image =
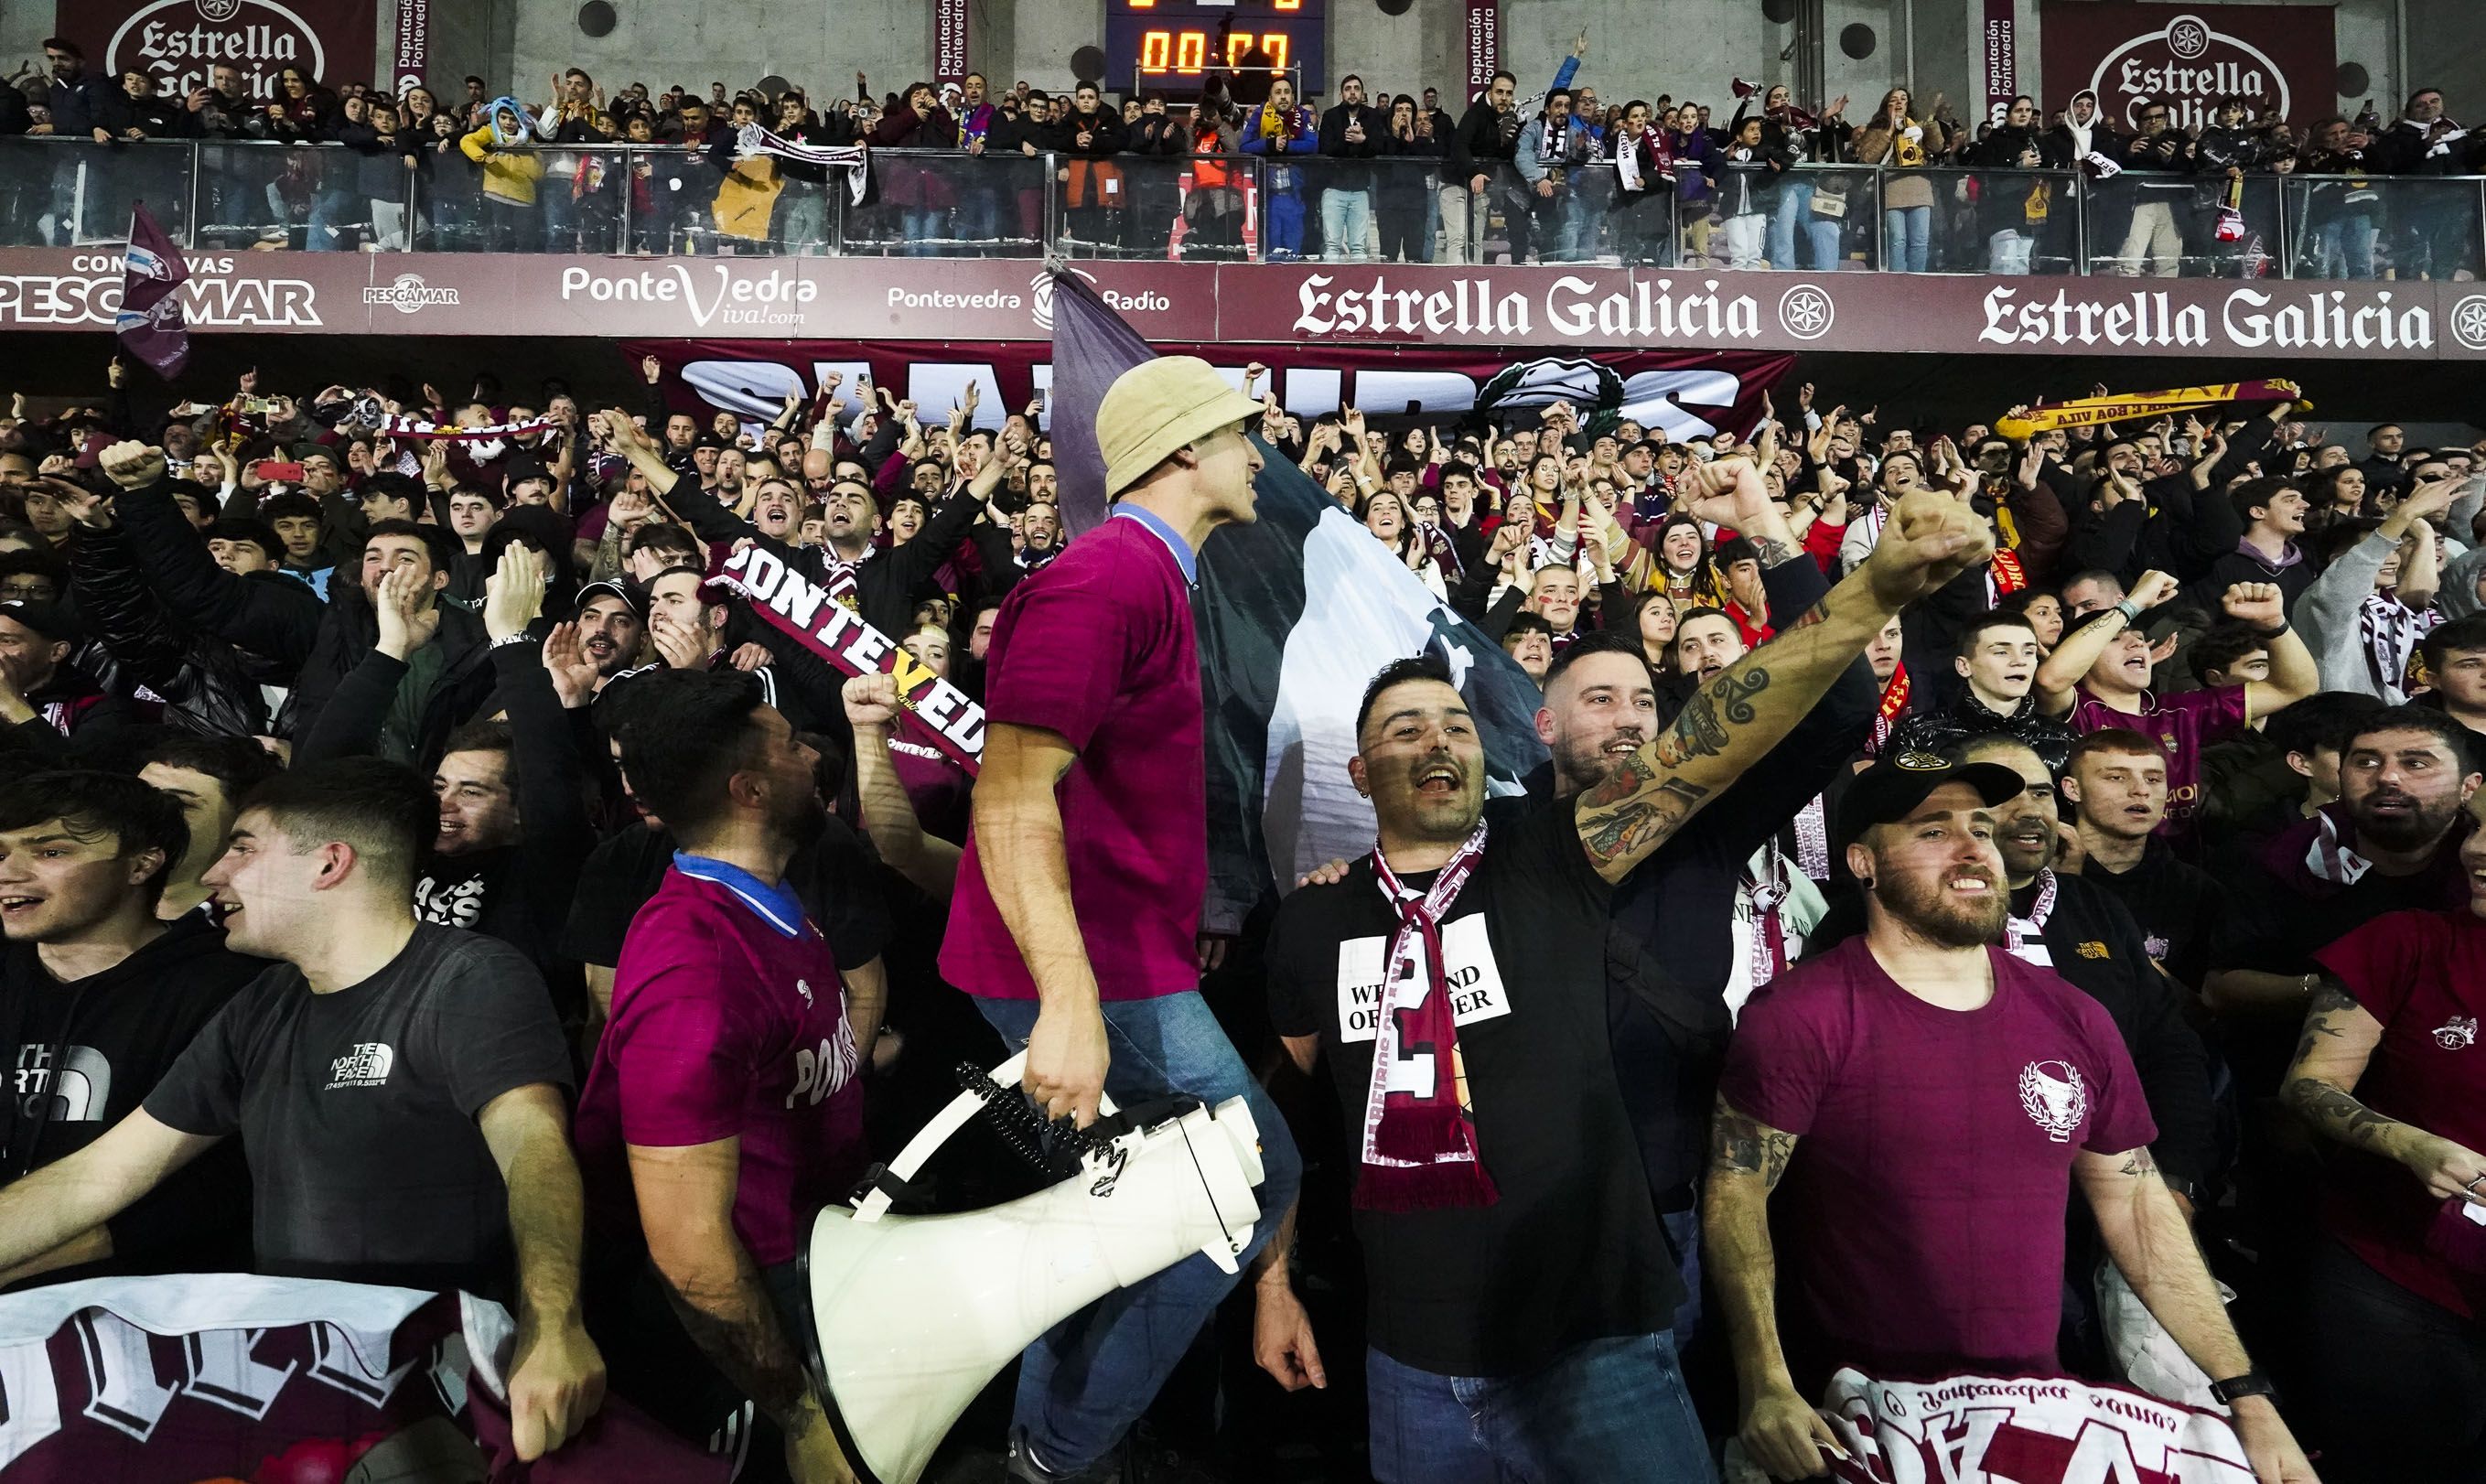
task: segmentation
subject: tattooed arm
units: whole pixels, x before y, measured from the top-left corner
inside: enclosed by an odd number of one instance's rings
[[[685,1331],[710,1362],[786,1433],[789,1472],[798,1481],[849,1479],[795,1343],[785,1333],[763,1282],[760,1268],[732,1227],[732,1210],[738,1180],[738,1138],[692,1146],[624,1146],[650,1258]]]
[[[1991,535],[1983,523],[1959,503],[1926,492],[1896,505],[1871,555],[1818,604],[1773,639],[1717,675],[1688,701],[1672,726],[1645,744],[1610,778],[1578,796],[1575,814],[1580,839],[1604,879],[1617,882],[1788,733],[1896,611],[1991,554]],[[1738,478],[1756,479],[1745,463]]]
[[[2486,1205],[2486,1156],[2371,1110],[2353,1095],[2382,1036],[2382,1025],[2335,979],[2325,975],[2313,991],[2303,1034],[2281,1094],[2284,1101],[2317,1131],[2337,1141],[2404,1166],[2439,1199],[2462,1198]]]
[[[2073,1167],[2110,1256],[2151,1314],[2212,1381],[2231,1380],[2252,1370],[2251,1361],[2230,1322],[2184,1216],[2145,1146],[2113,1154],[2082,1151]],[[2311,1484],[2315,1474],[2270,1399],[2263,1395],[2240,1397],[2231,1406],[2233,1425],[2259,1480],[2269,1484]]]
[[[1768,1197],[1784,1169],[1798,1139],[1737,1111],[1721,1096],[1713,1116],[1711,1160],[1701,1212],[1706,1269],[1725,1314],[1744,1404],[1739,1432],[1749,1454],[1775,1478],[1803,1478],[1821,1473],[1821,1449],[1838,1447],[1831,1425],[1798,1393],[1782,1348],[1775,1309],[1775,1257],[1767,1218]]]

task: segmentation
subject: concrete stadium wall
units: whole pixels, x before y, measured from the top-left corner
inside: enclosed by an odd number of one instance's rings
[[[911,0],[613,0],[620,24],[601,40],[578,31],[578,0],[430,0],[433,78],[447,86],[472,71],[533,99],[552,70],[582,65],[610,86],[630,82],[742,85],[773,70],[814,89],[843,92],[860,67],[884,93],[930,70],[930,5]],[[1731,109],[1726,80],[1786,81],[1795,69],[1778,59],[1793,31],[1763,18],[1760,0],[1504,0],[1504,57],[1527,93],[1542,88],[1584,27],[1592,42],[1581,78],[1611,98],[1669,92]],[[2369,73],[2364,93],[2333,100],[2348,114],[2371,95],[2389,115],[2412,81],[2444,87],[2453,117],[2486,123],[2486,4],[2478,0],[2335,0],[2338,59]],[[1828,91],[1868,101],[1896,80],[1963,101],[1975,84],[1971,40],[1982,27],[1982,0],[1824,0]],[[1353,70],[1394,93],[1454,83],[1461,64],[1460,9],[1447,0],[1419,0],[1404,16],[1385,16],[1373,0],[1330,0],[1332,75]],[[1102,0],[971,0],[971,56],[1002,86],[1021,77],[1047,88],[1072,83],[1071,54],[1100,38]],[[0,67],[36,55],[55,17],[54,0],[0,2]],[[2040,72],[2037,0],[2017,0],[2022,86],[2058,105],[2059,89]],[[1849,24],[1871,26],[1876,49],[1863,60],[1845,57],[1837,40]],[[393,33],[396,0],[373,0],[383,52]],[[2190,0],[2202,8],[2248,0]],[[2314,6],[2321,0],[2249,0]]]

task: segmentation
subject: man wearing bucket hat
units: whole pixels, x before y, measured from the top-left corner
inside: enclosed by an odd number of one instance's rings
[[[1046,1116],[1092,1122],[1102,1093],[1126,1106],[1177,1089],[1209,1103],[1245,1096],[1264,1139],[1263,1212],[1290,1206],[1301,1168],[1283,1123],[1199,995],[1198,914],[1207,880],[1203,722],[1191,595],[1200,545],[1218,526],[1254,520],[1253,478],[1264,460],[1243,429],[1260,411],[1199,358],[1172,356],[1126,371],[1104,396],[1095,421],[1113,515],[1010,591],[988,646],[987,732],[966,853],[940,965],[1010,1044],[1029,1049],[1025,1088]],[[1030,1347],[1021,1368],[1009,1464],[1012,1479],[1049,1481],[1098,1471],[1234,1279],[1197,1255],[1078,1314]],[[1276,1223],[1262,1223],[1252,1254]]]

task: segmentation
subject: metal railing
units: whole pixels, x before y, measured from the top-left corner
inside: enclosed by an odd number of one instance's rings
[[[2253,175],[2242,179],[2126,173],[2100,181],[2076,171],[1826,165],[1750,175],[1730,166],[1626,191],[1609,163],[1555,171],[1493,164],[1479,191],[1438,156],[966,154],[951,151],[873,150],[868,193],[857,201],[844,171],[672,146],[539,146],[471,161],[453,139],[429,138],[409,151],[218,140],[90,141],[24,136],[0,139],[0,246],[113,244],[124,239],[131,202],[145,199],[165,230],[190,249],[735,255],[1109,258],[1145,261],[1545,261],[1697,268],[2358,279],[2486,276],[2486,178]]]

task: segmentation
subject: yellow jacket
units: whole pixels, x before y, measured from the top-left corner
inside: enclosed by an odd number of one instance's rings
[[[461,152],[483,167],[483,190],[486,196],[522,206],[534,206],[536,198],[536,181],[543,173],[543,164],[533,151],[493,151],[494,132],[488,124],[459,140]]]

